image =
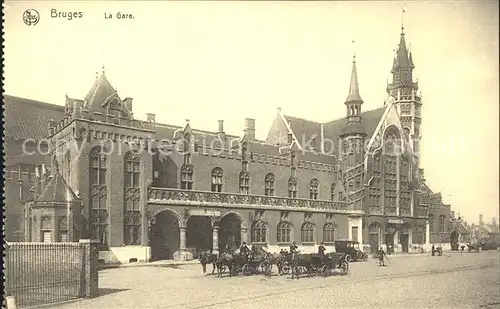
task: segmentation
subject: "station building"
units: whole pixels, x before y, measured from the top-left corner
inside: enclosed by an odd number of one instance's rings
[[[419,153],[422,100],[413,77],[414,64],[402,30],[398,48],[391,71],[393,79],[387,86],[388,97],[380,108],[364,112],[355,59],[352,64],[350,86],[345,102],[346,115],[324,124],[286,115],[279,108],[265,141],[255,138],[255,119],[244,119],[245,132],[239,136],[226,134],[222,120],[213,123],[216,130],[209,132],[195,129],[188,120],[183,127],[157,123],[154,114],[147,114],[147,121],[135,119],[133,112],[133,99],[120,97],[104,72],[98,77],[84,99],[67,98],[63,106],[6,95],[6,191],[7,241],[73,241],[88,237],[98,240],[101,245],[100,258],[107,263],[164,259],[189,259],[206,249],[216,251],[225,247],[236,248],[245,240],[248,244],[267,246],[272,252],[287,247],[293,239],[306,251],[314,252],[321,241],[332,251],[334,239],[357,240],[367,251],[382,247],[404,252],[429,246],[430,242],[450,242],[449,238],[433,237],[434,215],[449,223],[451,211],[448,206],[427,199],[435,195],[426,185],[419,159]]]

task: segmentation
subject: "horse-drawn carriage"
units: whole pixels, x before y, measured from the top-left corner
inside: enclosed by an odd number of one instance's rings
[[[288,274],[291,270],[292,274],[292,279],[296,276],[298,279],[301,274],[306,273],[310,277],[320,275],[326,277],[331,275],[335,269],[338,269],[342,275],[346,275],[349,270],[349,262],[347,261],[345,253],[326,253],[322,260],[318,254],[299,254],[293,255],[288,253],[284,258],[281,267],[278,265],[281,274]]]

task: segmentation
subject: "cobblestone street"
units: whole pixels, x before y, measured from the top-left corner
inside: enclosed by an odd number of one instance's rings
[[[121,308],[292,308],[466,308],[500,308],[499,252],[492,251],[479,253],[446,253],[441,257],[421,256],[389,257],[391,263],[386,267],[378,267],[376,261],[371,259],[366,262],[352,263],[350,272],[348,276],[315,277],[311,278],[303,277],[299,280],[291,280],[289,275],[267,279],[260,275],[217,278],[212,276],[201,276],[201,265],[195,264],[172,267],[125,267],[100,271],[100,294],[98,298],[78,301],[57,306],[61,309],[72,308]]]

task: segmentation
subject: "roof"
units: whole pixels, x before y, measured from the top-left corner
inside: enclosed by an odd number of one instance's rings
[[[4,99],[5,107],[5,137],[7,138],[24,140],[25,139],[32,138],[38,140],[45,138],[49,136],[48,122],[50,119],[59,120],[64,117],[64,106],[52,104],[14,96],[5,95]]]
[[[70,187],[69,187],[64,179],[57,170],[54,175],[48,184],[43,190],[40,195],[37,199],[37,202],[72,202],[78,200],[78,199]]]
[[[285,119],[290,122],[292,130],[301,144],[303,141],[307,142],[312,137],[313,133],[319,135],[316,139],[317,147],[318,151],[320,149],[319,145],[321,144],[321,123],[294,117],[290,116],[284,115]],[[342,131],[346,125],[345,117],[340,119],[334,120],[323,124],[324,138],[323,142],[324,144],[324,153],[335,154]],[[362,124],[368,136],[372,136],[385,110],[385,106],[379,108],[361,113]]]
[[[358,79],[357,75],[356,64],[355,58],[354,57],[352,68],[351,79],[350,83],[349,94],[345,101],[346,103],[351,102],[357,102],[361,103],[363,102],[360,96],[359,91]]]
[[[94,84],[88,94],[86,95],[85,100],[86,103],[85,106],[86,109],[91,109],[94,107],[100,106],[110,97],[116,93],[116,91],[106,77],[105,73],[103,72],[96,80]]]

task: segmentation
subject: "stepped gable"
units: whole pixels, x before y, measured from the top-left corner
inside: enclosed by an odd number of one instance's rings
[[[54,175],[48,184],[37,199],[37,202],[73,202],[79,199],[77,197],[74,193],[63,178],[57,170]]]
[[[63,105],[57,105],[9,95],[5,95],[4,99],[5,105],[5,138],[10,139],[22,140],[30,138],[38,140],[49,137],[48,121],[51,119],[58,121],[64,117],[64,111],[65,109]]]

